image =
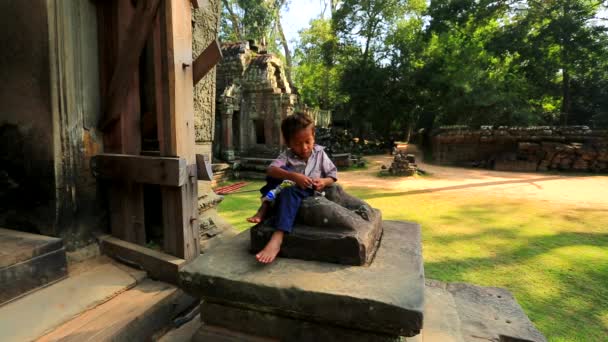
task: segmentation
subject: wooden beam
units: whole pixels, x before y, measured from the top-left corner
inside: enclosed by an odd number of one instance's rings
[[[206,155],[196,154],[197,177],[198,180],[206,181],[210,181],[213,180],[213,176],[212,167],[211,163]]]
[[[193,64],[193,84],[196,85],[217,63],[223,58],[220,45],[218,41],[214,39],[210,44],[196,59]]]
[[[105,235],[98,238],[99,239],[102,253],[110,256],[128,264],[137,265],[144,269],[153,278],[177,285],[178,283],[178,271],[186,264],[186,260],[155,250],[122,240],[109,235]]]
[[[202,8],[204,0],[191,0],[191,1],[193,8],[198,9]]]
[[[139,59],[148,37],[154,24],[156,15],[158,11],[160,0],[150,0],[148,1],[138,1],[134,14],[131,19],[127,29],[127,35],[120,43],[119,53],[116,66],[113,73],[108,90],[108,99],[106,103],[106,112],[99,125],[101,130],[105,130],[107,126],[119,120],[134,73],[138,70]]]
[[[158,157],[118,154],[100,154],[93,157],[91,163],[94,174],[99,178],[125,180],[140,183],[179,187],[185,184],[189,175],[185,158]]]
[[[161,73],[163,80],[162,110],[158,121],[159,139],[161,155],[166,156],[178,156],[187,160],[188,168],[196,168],[195,144],[194,105],[193,97],[194,93],[192,67],[183,67],[192,63],[192,47],[191,4],[189,0],[165,0],[162,15],[161,45],[165,48],[161,50],[163,69]],[[163,217],[163,247],[166,252],[188,260],[192,260],[200,255],[198,215],[197,176],[194,174],[189,177],[187,182],[181,188],[161,187],[163,205],[162,209]]]

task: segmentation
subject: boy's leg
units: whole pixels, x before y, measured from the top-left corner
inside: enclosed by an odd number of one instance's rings
[[[254,216],[247,218],[247,221],[251,223],[259,223],[263,221],[267,213],[270,206],[270,202],[266,201],[262,201],[261,205]]]
[[[294,185],[294,186],[284,189],[277,198],[276,207],[277,210],[275,227],[280,230],[290,233],[293,228],[294,222],[303,199],[312,195],[313,191],[309,189],[302,189]]]
[[[262,204],[254,216],[247,218],[246,220],[251,223],[259,223],[263,221],[267,213],[270,206],[268,202],[263,201]],[[273,178],[275,177],[266,176],[266,183],[260,190],[262,198],[270,191],[274,189],[280,185],[283,181],[283,179]],[[288,172],[292,169],[286,166],[280,167]]]
[[[308,189],[304,190],[296,186],[292,186],[281,191],[276,203],[277,214],[276,221],[276,229],[267,245],[256,255],[257,261],[264,263],[271,263],[276,257],[280,250],[284,234],[292,231],[294,222],[301,203],[304,198],[311,196],[312,191]]]

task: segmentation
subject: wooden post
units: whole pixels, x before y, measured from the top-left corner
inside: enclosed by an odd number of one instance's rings
[[[179,157],[186,159],[188,169],[193,170],[184,185],[180,188],[162,187],[164,239],[164,251],[190,261],[200,254],[199,240],[197,180],[196,171],[193,87],[191,8],[191,2],[187,0],[166,0],[162,9],[161,30],[161,46],[165,45],[161,51],[163,63],[160,77],[167,82],[162,82],[165,87],[159,99],[162,103],[162,110],[157,113],[159,117],[159,137],[161,156]]]
[[[112,81],[109,75],[114,75],[116,70],[124,61],[119,58],[125,55],[121,50],[129,49],[128,43],[129,37],[128,28],[133,18],[137,16],[136,9],[132,6],[130,1],[113,1],[98,3],[100,41],[101,48],[100,64],[102,97],[106,108],[112,105],[109,103],[116,100],[111,94],[115,92],[111,88]],[[143,190],[142,185],[128,180],[112,182],[109,187],[109,205],[112,236],[131,242],[144,245],[146,241],[145,232]],[[105,152],[137,155],[141,152],[140,111],[139,82],[139,73],[136,65],[127,82],[126,90],[119,95],[124,97],[117,112],[119,119],[117,123],[104,132],[104,148]]]

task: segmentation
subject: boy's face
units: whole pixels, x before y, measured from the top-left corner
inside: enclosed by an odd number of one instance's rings
[[[288,144],[289,148],[299,157],[305,160],[309,158],[312,152],[315,143],[313,126],[312,125],[308,127],[297,132],[290,140]]]

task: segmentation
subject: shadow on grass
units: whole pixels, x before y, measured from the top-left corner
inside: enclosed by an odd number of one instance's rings
[[[533,322],[550,340],[569,341],[601,341],[608,336],[608,324],[606,320],[608,311],[608,233],[596,233],[568,231],[536,236],[528,236],[526,229],[516,229],[489,227],[470,234],[453,233],[449,234],[426,230],[422,227],[425,244],[431,244],[430,249],[442,249],[444,257],[437,261],[425,261],[425,277],[452,282],[472,282],[485,286],[501,286],[511,290]],[[459,255],[456,248],[472,245],[483,251],[491,250],[490,255],[478,256],[467,249],[466,255]],[[453,216],[467,215],[468,209],[462,205],[460,214],[454,212]],[[441,217],[438,221],[450,221],[454,217]],[[499,240],[499,245],[493,244]]]

